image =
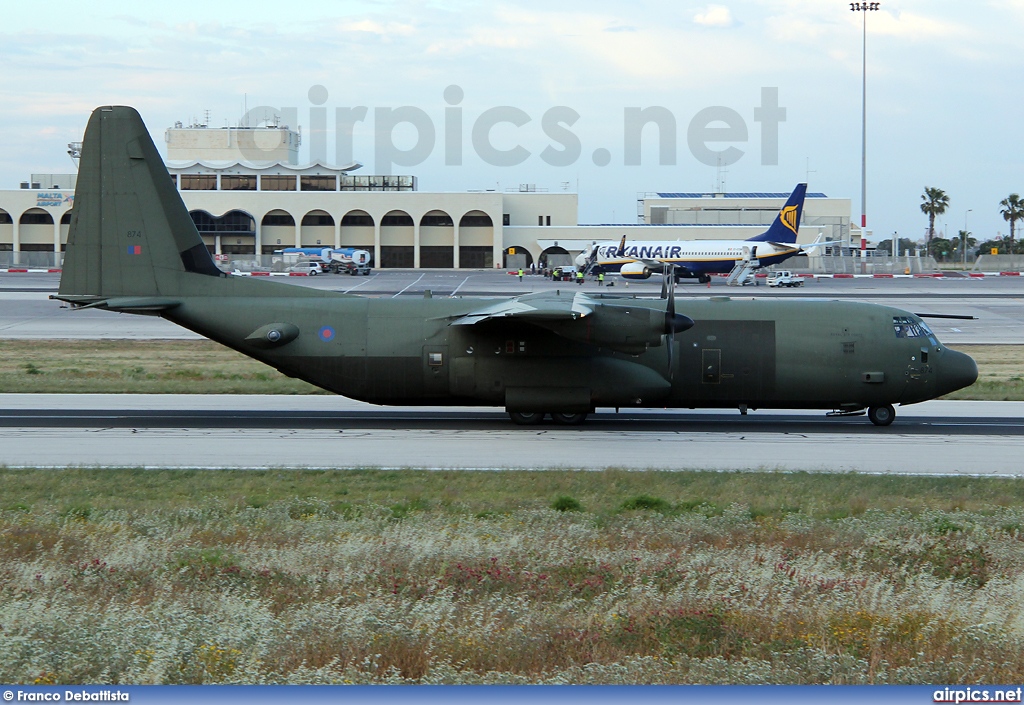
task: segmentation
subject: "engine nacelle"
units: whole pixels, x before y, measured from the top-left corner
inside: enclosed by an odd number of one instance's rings
[[[639,354],[651,347],[663,344],[665,333],[685,331],[695,324],[688,316],[677,314],[671,319],[667,318],[665,310],[621,303],[614,304],[606,303],[595,307],[592,315],[584,319],[570,321],[536,322],[542,326],[566,338],[630,354]]]
[[[620,270],[620,274],[623,278],[637,280],[645,280],[650,278],[651,274],[651,269],[641,262],[632,262],[622,265]]]

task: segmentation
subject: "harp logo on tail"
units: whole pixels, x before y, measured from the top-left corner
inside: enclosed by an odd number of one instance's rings
[[[797,206],[794,205],[790,206],[785,206],[780,213],[780,220],[783,225],[795,234],[797,233]]]

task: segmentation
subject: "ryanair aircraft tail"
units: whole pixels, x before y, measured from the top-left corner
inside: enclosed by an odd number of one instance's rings
[[[176,296],[187,288],[190,280],[224,276],[215,265],[174,185],[138,112],[131,107],[105,106],[94,110],[86,129],[66,254],[58,298],[85,300],[115,297]]]
[[[789,198],[768,230],[757,236],[749,238],[748,242],[761,242],[792,243],[796,242],[807,186],[806,182],[797,185]]]

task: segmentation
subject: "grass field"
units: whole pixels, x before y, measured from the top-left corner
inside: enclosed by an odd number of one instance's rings
[[[0,340],[0,393],[194,393],[311,394],[323,392],[304,382],[286,377],[275,370],[211,341],[107,340],[50,340],[46,341]],[[1024,345],[966,345],[955,348],[973,356],[979,364],[980,376],[977,384],[948,396],[953,399],[1024,400]]]
[[[0,470],[0,682],[37,683],[1020,683],[1024,673],[1024,481],[1008,479],[883,477],[752,473],[305,471]]]

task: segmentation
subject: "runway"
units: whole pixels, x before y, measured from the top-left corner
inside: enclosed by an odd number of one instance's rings
[[[742,418],[737,411],[638,411],[594,414],[583,427],[515,427],[502,410],[485,408],[382,408],[334,396],[6,395],[0,399],[0,463],[13,467],[38,466],[243,468],[414,467],[490,470],[510,468],[782,470],[1019,476],[1024,449],[1024,402],[933,402],[897,409],[897,420],[892,427],[877,429],[864,417],[826,418],[822,412],[758,411]],[[1024,282],[1017,278],[882,280],[818,280],[792,291],[727,287],[717,280],[710,288],[685,281],[676,289],[681,311],[687,298],[713,295],[833,298],[891,304],[910,311],[977,316],[977,320],[932,319],[931,326],[945,343],[1024,343]],[[196,338],[194,334],[155,317],[70,310],[47,297],[58,289],[58,274],[0,275],[0,337],[44,340],[56,338]],[[390,270],[367,277],[330,276],[283,278],[289,284],[383,297],[436,295],[513,295],[556,288],[578,291],[577,286],[526,276],[523,282],[500,271],[432,271]],[[657,297],[659,281],[624,284],[612,288],[586,284],[583,291]]]
[[[9,467],[338,468],[366,467],[486,470],[511,469],[664,469],[758,470],[970,475],[1020,477],[1024,447],[1024,402],[934,401],[898,409],[897,421],[889,428],[875,428],[863,417],[827,418],[821,412],[759,411],[744,417],[729,411],[648,411],[594,414],[583,427],[515,427],[500,410],[464,408],[382,408],[332,396],[297,397],[209,395],[6,395],[0,411],[0,462]]]

